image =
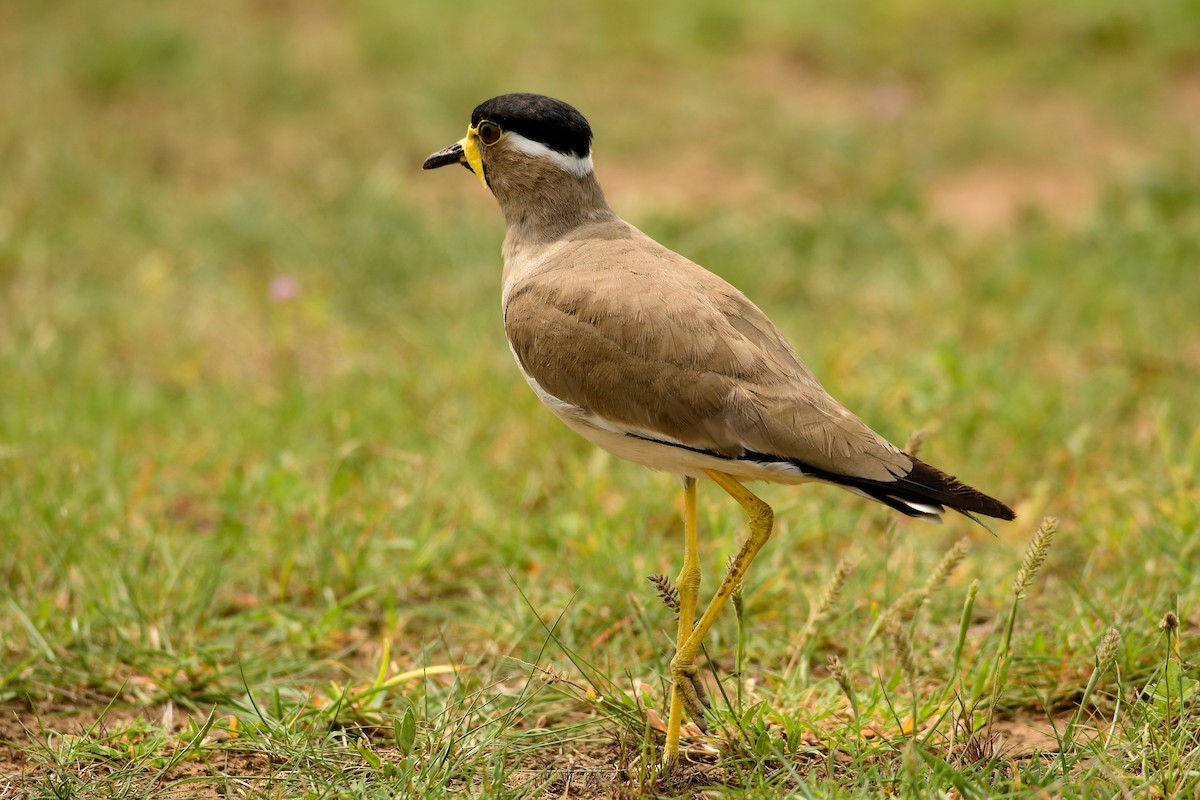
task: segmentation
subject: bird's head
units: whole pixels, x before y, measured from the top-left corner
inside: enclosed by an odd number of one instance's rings
[[[497,184],[512,181],[528,185],[562,172],[580,179],[592,174],[593,167],[590,149],[592,138],[591,126],[578,110],[564,102],[538,94],[514,93],[499,96],[486,101],[474,109],[466,136],[458,142],[428,157],[423,164],[424,170],[460,163],[475,174],[485,186],[499,195]]]

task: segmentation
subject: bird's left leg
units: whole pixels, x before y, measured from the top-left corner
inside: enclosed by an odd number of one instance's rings
[[[683,567],[677,581],[679,596],[679,614],[677,634],[677,653],[685,644],[692,633],[698,601],[701,570],[698,553],[696,498],[696,479],[689,477],[683,478],[685,535]],[[674,762],[678,755],[683,711],[686,703],[689,716],[703,723],[703,707],[699,706],[699,717],[696,708],[699,704],[692,683],[687,677],[682,678],[673,671],[671,699],[664,759],[669,764]]]
[[[672,675],[676,688],[676,696],[680,695],[680,686],[686,682],[694,698],[696,693],[693,684],[695,673],[694,663],[704,638],[714,623],[718,613],[743,579],[752,561],[770,537],[773,525],[773,511],[767,504],[747,489],[738,480],[726,474],[705,469],[706,474],[742,505],[749,517],[749,536],[733,560],[721,584],[700,619],[691,630],[685,641],[680,644],[671,663]],[[695,704],[700,705],[699,699],[695,697]]]

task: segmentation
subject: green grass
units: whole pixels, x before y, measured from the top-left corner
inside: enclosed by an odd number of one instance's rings
[[[79,797],[708,796],[1193,796],[1200,788],[1196,675],[1200,477],[1200,14],[1187,2],[949,3],[595,3],[571,10],[539,0],[492,3],[47,3],[19,0],[0,11],[0,796]],[[923,457],[1014,505],[1020,518],[989,535],[958,519],[939,529],[906,522],[835,489],[760,487],[777,512],[777,534],[749,576],[741,615],[724,614],[707,642],[715,700],[711,738],[690,740],[695,762],[669,783],[655,776],[674,622],[645,577],[677,573],[682,547],[677,483],[598,453],[542,410],[511,363],[498,319],[500,215],[475,181],[459,171],[421,173],[421,158],[460,137],[475,103],[510,90],[544,91],[579,105],[596,128],[596,166],[619,213],[737,284],[764,307],[835,395],[895,442],[926,429]],[[702,557],[709,589],[744,528],[739,508],[708,485],[701,489]],[[1060,530],[1022,600],[1012,588],[1035,529],[1050,514]],[[937,563],[964,536],[970,552],[936,581]],[[844,558],[856,566],[836,593],[825,588]],[[1121,642],[1096,656],[1108,628]]]

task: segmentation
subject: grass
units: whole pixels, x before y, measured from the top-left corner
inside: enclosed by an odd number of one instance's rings
[[[1193,796],[1200,786],[1196,716],[1200,439],[1194,396],[1200,371],[1200,155],[1200,15],[1185,2],[913,3],[589,3],[568,14],[550,2],[154,4],[16,1],[0,10],[0,793],[0,797],[779,796]],[[734,282],[765,307],[836,396],[896,442],[925,429],[924,457],[1015,505],[1020,518],[989,536],[959,519],[940,529],[906,523],[835,489],[762,487],[779,531],[708,641],[713,735],[688,739],[692,761],[672,783],[655,776],[674,620],[645,577],[678,572],[681,506],[675,482],[597,453],[542,410],[511,364],[498,321],[500,215],[469,175],[419,172],[421,158],[461,136],[471,107],[496,92],[531,89],[564,97],[594,122],[597,168],[619,213]],[[709,588],[743,528],[739,508],[708,486],[701,491],[702,556]],[[1044,562],[1014,588],[1026,551],[1045,516],[1060,520]]]

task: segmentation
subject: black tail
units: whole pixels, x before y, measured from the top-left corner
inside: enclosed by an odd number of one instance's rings
[[[830,472],[810,465],[800,460],[747,450],[734,459],[728,455],[681,444],[638,436],[647,440],[688,450],[717,458],[749,461],[764,465],[789,464],[804,475],[837,485],[886,505],[910,517],[940,522],[946,507],[959,512],[986,528],[975,514],[1004,520],[1015,520],[1015,514],[1010,507],[909,454],[905,453],[913,465],[909,473],[889,481],[878,481]]]
[[[882,503],[908,516],[936,521],[940,520],[944,507],[948,507],[978,521],[974,514],[1005,520],[1015,520],[1015,512],[1004,503],[909,455],[914,466],[908,474],[891,481],[876,481],[824,472],[804,466],[805,471],[824,480],[844,487]]]

